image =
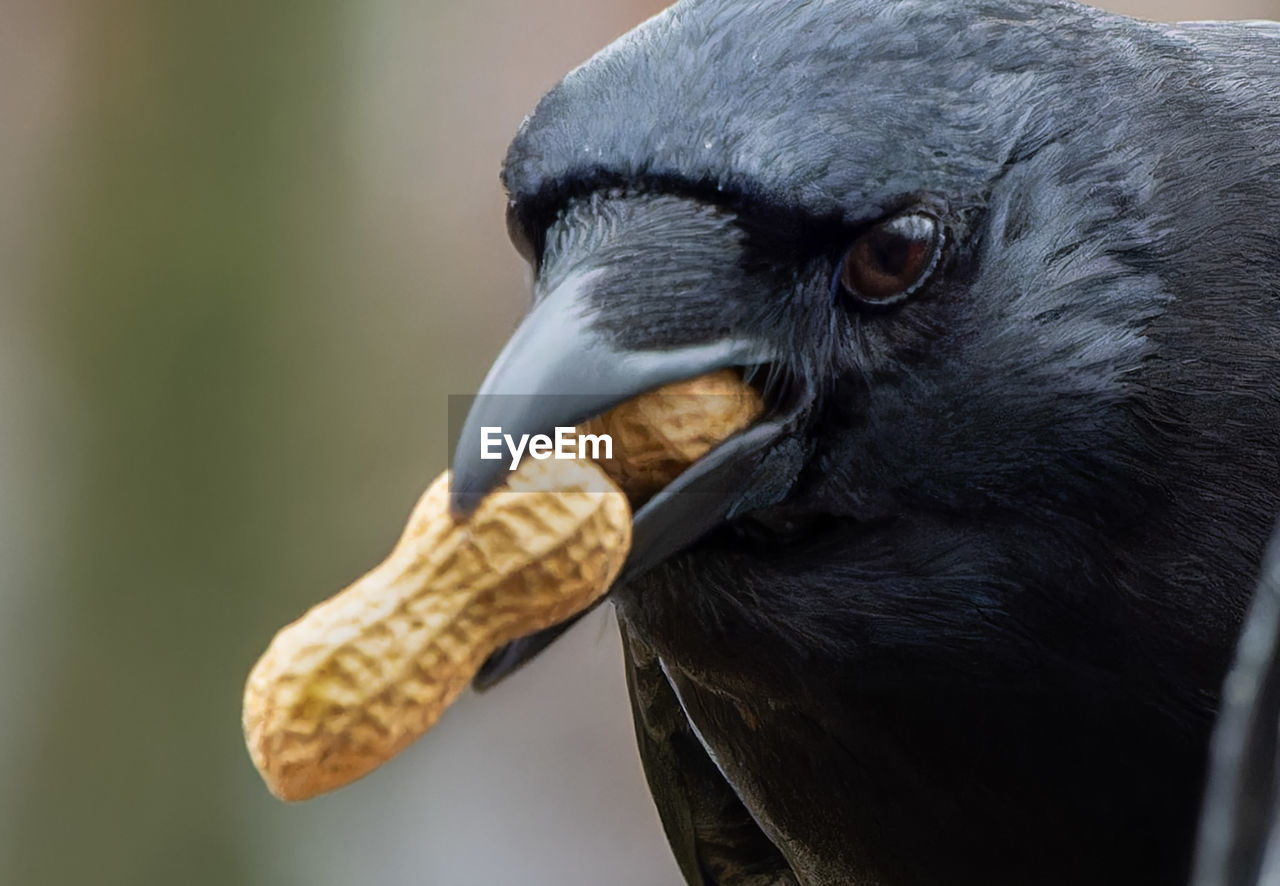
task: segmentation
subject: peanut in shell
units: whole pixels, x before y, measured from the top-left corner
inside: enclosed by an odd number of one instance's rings
[[[448,503],[448,471],[439,476],[419,500],[397,545],[380,565],[279,632],[250,673],[244,693],[243,725],[250,756],[273,795],[296,802],[342,786],[372,771],[431,728],[472,679],[486,657],[502,644],[561,622],[588,607],[607,591],[627,557],[631,536],[631,509],[626,496],[645,499],[721,440],[750,423],[760,409],[759,397],[732,373],[724,372],[673,385],[629,401],[589,425],[591,432],[614,434],[614,457],[605,467],[586,461],[526,459],[502,487],[485,497],[470,517],[454,517]]]
[[[736,372],[725,369],[686,381],[671,384],[622,403],[603,415],[588,421],[582,428],[584,433],[611,435],[615,458],[601,461],[601,466],[626,493],[634,506],[639,505],[666,486],[686,468],[728,437],[750,425],[763,409],[761,397],[755,389],[745,384]]]

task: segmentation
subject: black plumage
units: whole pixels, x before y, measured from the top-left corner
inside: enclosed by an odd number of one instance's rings
[[[974,884],[1183,883],[1188,872],[1210,735],[1224,678],[1280,497],[1280,25],[1154,25],[1056,1],[695,0],[675,5],[572,73],[544,99],[516,137],[504,168],[513,238],[538,267],[538,303],[481,392],[574,395],[547,414],[522,406],[513,422],[541,430],[581,418],[644,388],[720,365],[740,365],[768,393],[771,414],[637,514],[637,554],[615,591],[640,749],[674,851],[689,884]],[[848,245],[883,220],[917,211],[939,222],[941,257],[918,291],[880,311],[853,303],[833,280]],[[455,464],[455,499],[462,508],[497,477],[464,457]],[[496,679],[542,645],[536,637],[492,662],[485,679]],[[471,424],[497,424],[500,396],[478,410]]]

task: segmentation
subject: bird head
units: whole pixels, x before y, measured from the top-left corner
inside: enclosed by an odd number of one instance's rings
[[[712,615],[680,621],[669,614],[735,606],[778,642],[779,655],[857,660],[865,681],[895,684],[906,673],[948,679],[1080,681],[1083,693],[1142,696],[1172,716],[1207,721],[1280,486],[1268,428],[1277,415],[1274,357],[1259,359],[1253,317],[1237,303],[1257,282],[1223,256],[1276,243],[1250,223],[1237,176],[1192,177],[1199,163],[1243,164],[1200,136],[1206,112],[1226,127],[1240,124],[1169,73],[1194,67],[1195,47],[1174,33],[1071,4],[685,0],[643,25],[573,72],[544,98],[516,135],[504,167],[510,236],[535,269],[534,305],[486,378],[456,453],[452,501],[464,511],[498,481],[503,465],[478,460],[481,425],[534,434],[580,421],[645,390],[722,367],[737,367],[765,393],[766,415],[707,456],[636,514],[636,545],[617,595],[659,641],[723,623]],[[676,575],[692,583],[665,607],[656,588]],[[707,669],[729,667],[708,650]]]

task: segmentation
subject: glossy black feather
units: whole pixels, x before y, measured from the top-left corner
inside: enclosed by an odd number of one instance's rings
[[[1258,588],[1240,643],[1238,655],[1224,693],[1223,711],[1214,738],[1211,776],[1203,816],[1194,877],[1194,886],[1250,886],[1275,882],[1280,876],[1280,634],[1280,526],[1270,542]]]
[[[707,754],[691,726],[655,654],[623,626],[622,637],[637,741],[649,785],[678,865],[690,886],[794,886],[796,880],[783,857],[764,835]]]

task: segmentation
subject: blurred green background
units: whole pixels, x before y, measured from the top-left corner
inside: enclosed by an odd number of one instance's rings
[[[0,0],[0,884],[18,886],[196,884],[673,884],[677,882],[634,752],[617,643],[607,614],[596,614],[530,668],[485,697],[466,696],[430,736],[356,786],[296,807],[268,796],[243,751],[239,722],[242,678],[276,629],[371,566],[389,549],[418,493],[446,463],[446,395],[472,390],[525,306],[525,268],[506,243],[497,170],[509,137],[542,92],[589,54],[663,5],[639,0],[276,2]],[[1163,19],[1280,17],[1280,0],[1129,2],[1111,8]]]

